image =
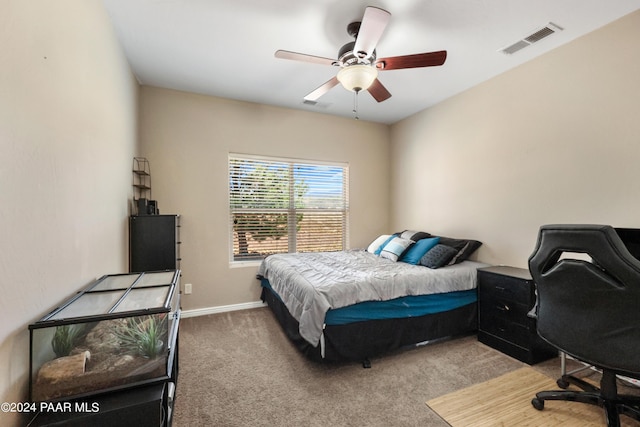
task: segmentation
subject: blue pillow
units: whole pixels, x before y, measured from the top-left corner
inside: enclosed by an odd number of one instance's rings
[[[433,237],[419,240],[405,252],[399,260],[399,261],[415,265],[417,265],[421,259],[427,252],[438,244],[440,239],[439,237]]]

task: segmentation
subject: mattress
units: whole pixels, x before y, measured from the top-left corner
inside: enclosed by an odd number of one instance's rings
[[[329,326],[336,325],[343,325],[362,321],[416,317],[453,310],[477,302],[477,290],[474,288],[469,290],[425,295],[407,296],[385,301],[368,301],[327,311],[324,324]],[[281,298],[266,279],[261,279],[261,286],[269,290],[282,302]]]
[[[271,255],[264,260],[258,271],[258,276],[268,281],[270,286],[283,302],[291,314],[300,323],[300,335],[314,346],[318,345],[327,316],[331,318],[338,309],[350,306],[377,301],[394,301],[389,304],[407,304],[399,298],[414,296],[439,294],[475,290],[462,298],[468,298],[474,294],[477,283],[477,269],[487,264],[470,261],[438,269],[433,269],[385,259],[361,250],[337,252],[285,254]],[[344,319],[354,315],[353,312],[336,313],[336,318]],[[367,304],[362,304],[362,310],[367,312]]]

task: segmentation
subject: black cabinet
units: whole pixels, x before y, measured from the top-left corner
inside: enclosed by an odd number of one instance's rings
[[[180,269],[180,215],[141,215],[130,217],[129,232],[130,236],[129,245],[129,272],[157,271],[161,270]]]
[[[84,427],[88,426],[101,427],[111,427],[115,426],[124,427],[170,427],[172,422],[174,383],[168,382],[103,395],[91,398],[59,403],[51,403],[51,409],[39,413],[28,422],[28,427]],[[58,410],[55,410],[57,404]]]
[[[478,340],[482,342],[528,364],[534,364],[558,355],[558,351],[540,338],[537,333],[535,319],[527,315],[535,304],[535,286],[528,270],[504,266],[495,266],[478,269],[478,287],[479,321]]]

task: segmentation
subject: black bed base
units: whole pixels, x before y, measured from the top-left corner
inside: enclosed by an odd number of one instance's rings
[[[324,330],[325,352],[323,359],[321,352],[321,345],[314,347],[299,335],[299,324],[279,298],[269,290],[263,287],[261,297],[262,301],[267,303],[289,338],[302,353],[312,360],[333,362],[344,361],[354,361],[361,362],[397,349],[427,341],[453,336],[467,334],[477,330],[477,304],[473,303],[450,311],[416,317],[365,321],[341,325],[327,325]]]

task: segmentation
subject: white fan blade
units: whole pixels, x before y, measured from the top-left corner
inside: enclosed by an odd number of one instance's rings
[[[334,77],[328,81],[304,97],[305,100],[310,101],[315,101],[334,87],[339,84],[337,77]]]
[[[385,29],[390,19],[391,15],[389,12],[379,8],[370,6],[366,8],[354,47],[353,53],[360,58],[367,58],[371,56]]]
[[[337,65],[337,61],[333,59],[322,57],[304,54],[283,50],[279,50],[274,53],[276,58],[300,61],[320,64],[323,65]]]

